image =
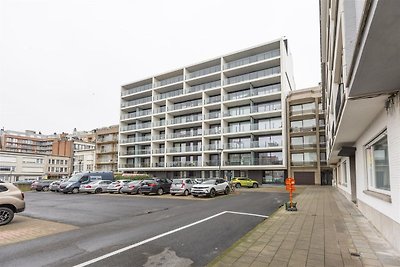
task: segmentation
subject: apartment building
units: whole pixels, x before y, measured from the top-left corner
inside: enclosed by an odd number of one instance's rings
[[[96,150],[95,171],[118,171],[118,143],[119,129],[119,125],[112,125],[114,126],[105,127],[96,129]]]
[[[4,151],[15,152],[27,153],[44,154],[52,154],[52,147],[53,141],[46,135],[42,135],[41,133],[37,134],[36,132],[28,130],[24,132],[20,132],[1,129],[0,132],[0,150]]]
[[[400,66],[398,62],[400,58],[400,1],[356,1],[320,0],[322,86],[326,105],[327,157],[328,163],[334,166],[334,179],[339,190],[357,205],[360,210],[375,226],[393,246],[400,250],[400,107],[399,91],[400,87]]]
[[[71,157],[60,156],[56,156],[50,155],[52,156],[46,156],[44,170],[45,168],[45,178],[50,179],[59,179],[68,177],[71,173]]]
[[[172,178],[177,177],[230,177],[247,176],[257,180],[261,183],[282,183],[286,173],[286,119],[285,101],[287,92],[294,89],[291,58],[288,48],[288,42],[285,37],[271,42],[155,76],[122,86],[121,91],[121,107],[119,153],[119,170],[125,172],[146,172],[153,175]]]
[[[74,152],[72,164],[73,164],[72,169],[73,167],[73,173],[87,172],[94,171],[95,169],[95,143],[90,143],[79,140],[74,140]]]
[[[20,180],[35,180],[43,178],[45,173],[45,169],[46,155],[33,154],[21,152],[10,152],[0,151],[0,180],[10,182],[14,182]]]
[[[327,166],[326,155],[325,118],[322,100],[321,88],[319,86],[315,87],[290,92],[287,97],[287,126],[288,150],[288,176],[295,178],[297,184],[312,184],[325,185],[332,184],[332,170]]]

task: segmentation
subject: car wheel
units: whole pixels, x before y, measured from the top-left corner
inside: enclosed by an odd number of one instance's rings
[[[216,192],[214,188],[213,187],[210,191],[209,195],[212,199],[213,198],[216,196]]]
[[[163,195],[164,192],[162,188],[159,188],[157,191],[158,196],[159,195]]]
[[[141,189],[138,189],[137,192],[137,194],[142,194]]]
[[[185,196],[188,196],[189,195],[189,191],[187,190],[185,190],[184,193]]]
[[[42,191],[43,190],[45,192],[49,191],[49,187],[43,187]]]
[[[79,193],[79,189],[77,188],[73,188],[72,193],[75,194]]]
[[[14,212],[10,209],[6,207],[0,207],[0,225],[5,225],[12,221],[12,220],[14,216]]]
[[[123,188],[120,188],[117,193],[120,194],[121,194],[121,189]]]
[[[258,184],[257,183],[253,183],[253,188],[258,188]]]
[[[230,193],[230,188],[227,186],[224,191],[224,194],[227,195]]]
[[[97,194],[101,193],[102,191],[102,189],[100,188],[96,188],[94,193]]]
[[[199,195],[194,195],[192,196],[197,198],[198,196]]]
[[[149,193],[142,193],[145,195],[149,195]]]
[[[176,195],[174,194],[176,193],[171,193],[172,196]]]
[[[241,186],[241,184],[240,183],[236,183],[235,187],[238,188],[242,187]]]

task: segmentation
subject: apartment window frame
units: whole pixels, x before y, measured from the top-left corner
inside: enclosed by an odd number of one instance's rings
[[[366,180],[367,190],[375,192],[382,194],[391,196],[390,171],[389,150],[387,134],[387,129],[381,132],[381,133],[366,144],[364,148],[365,159],[366,169]],[[384,180],[379,180],[379,184],[380,183],[384,182],[385,178],[386,178],[388,185],[385,189],[383,186],[378,187],[377,185],[378,181],[376,165],[376,152],[379,151],[375,149],[378,145],[382,144],[382,141],[386,141],[386,150],[384,150],[385,165],[378,165],[378,167],[385,167],[385,172],[387,177],[380,177]]]

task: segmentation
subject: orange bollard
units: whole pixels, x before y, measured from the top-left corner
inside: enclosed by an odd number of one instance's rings
[[[296,208],[297,203],[294,203],[293,200],[293,192],[294,192],[296,188],[295,187],[295,179],[293,178],[288,178],[285,180],[286,190],[289,191],[289,198],[290,202],[288,203],[286,203],[286,210],[291,211],[297,211],[297,206]]]

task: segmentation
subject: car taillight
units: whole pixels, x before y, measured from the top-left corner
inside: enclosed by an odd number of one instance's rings
[[[22,200],[24,200],[24,193],[22,191],[21,194]]]
[[[132,189],[136,187],[134,185],[130,185],[132,186],[129,186],[129,188],[133,188]]]
[[[157,185],[153,183],[152,183],[148,185],[151,187],[155,187]]]
[[[91,185],[86,185],[85,188],[91,188]]]

